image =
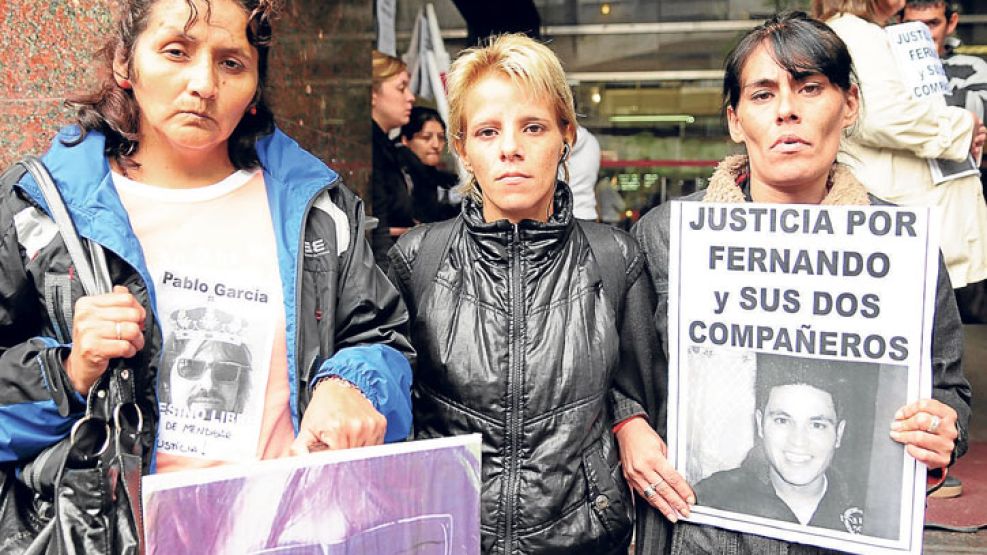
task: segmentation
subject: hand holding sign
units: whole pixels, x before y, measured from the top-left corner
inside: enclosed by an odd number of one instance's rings
[[[953,408],[933,399],[923,399],[909,404],[898,410],[891,425],[891,438],[906,446],[906,451],[913,457],[933,469],[946,467],[950,463],[958,432],[956,425],[957,413]]]

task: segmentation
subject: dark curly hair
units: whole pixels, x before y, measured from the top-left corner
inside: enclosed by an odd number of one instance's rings
[[[113,33],[96,55],[102,76],[96,90],[72,96],[66,100],[66,105],[77,110],[77,122],[82,132],[78,139],[65,143],[71,145],[80,143],[89,131],[101,131],[106,137],[105,155],[115,159],[124,169],[139,167],[132,157],[139,149],[138,132],[140,110],[132,91],[119,86],[113,73],[114,59],[126,62],[130,76],[134,74],[132,65],[135,43],[146,28],[153,7],[159,0],[118,0],[116,25]],[[238,170],[260,166],[255,147],[258,138],[274,130],[274,117],[265,97],[269,51],[272,41],[272,21],[278,12],[279,0],[233,0],[249,14],[246,32],[248,42],[258,50],[258,84],[252,104],[256,113],[245,114],[228,139],[228,151],[231,162]],[[184,0],[191,11],[185,27],[186,32],[194,25],[200,15],[195,0]],[[206,19],[210,16],[212,0],[198,0],[206,6]]]

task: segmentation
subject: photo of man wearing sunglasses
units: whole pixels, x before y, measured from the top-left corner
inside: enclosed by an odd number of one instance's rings
[[[175,360],[170,373],[170,384],[173,400],[183,401],[193,414],[216,414],[212,411],[242,413],[250,390],[250,354],[246,346],[214,340],[190,340],[185,343],[185,347]]]
[[[186,465],[189,457],[207,465],[222,460],[237,460],[256,455],[259,438],[275,423],[286,416],[279,414],[269,415],[264,411],[271,395],[289,396],[288,383],[270,385],[270,348],[272,323],[259,321],[246,309],[241,311],[233,304],[219,309],[216,302],[187,299],[200,306],[174,307],[163,314],[165,339],[158,379],[159,408],[163,425],[158,438],[158,463],[168,468],[177,457]]]

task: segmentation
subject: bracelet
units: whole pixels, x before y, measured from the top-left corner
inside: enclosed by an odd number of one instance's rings
[[[645,418],[643,414],[637,414],[623,420],[612,427],[612,433],[617,434],[621,428],[622,428],[628,423],[635,419],[641,418],[641,419]]]
[[[312,393],[314,393],[319,386],[329,381],[333,381],[345,387],[356,390],[362,394],[363,394],[362,390],[356,385],[350,381],[337,375],[331,374],[319,378],[312,386]]]

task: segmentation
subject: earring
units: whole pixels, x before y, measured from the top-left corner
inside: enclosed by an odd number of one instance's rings
[[[127,79],[122,79],[119,84],[120,88],[126,90],[128,90],[132,88],[132,86],[131,82]]]
[[[563,163],[567,161],[569,157],[571,150],[570,146],[568,143],[564,143],[564,146],[560,162]]]
[[[249,111],[250,115],[254,116],[257,114],[257,110],[256,106],[251,106],[249,109]]]

